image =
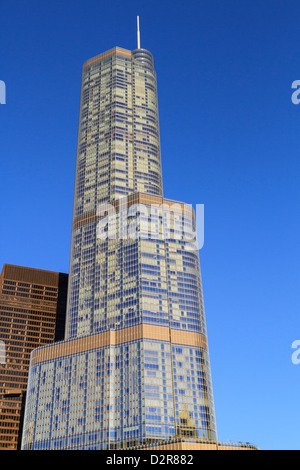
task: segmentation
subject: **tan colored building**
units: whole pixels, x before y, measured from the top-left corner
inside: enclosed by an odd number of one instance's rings
[[[190,450],[190,451],[207,450],[213,451],[220,450],[231,450],[246,450],[250,451],[259,450],[257,447],[248,443],[230,443],[207,441],[200,441],[198,440],[194,442],[184,440],[179,438],[171,442],[169,442],[155,446],[151,446],[139,447],[135,450],[145,450],[149,451],[152,450],[155,452],[159,450],[166,451],[175,451],[179,450],[181,451]]]
[[[17,450],[20,446],[22,419],[27,384],[30,354],[34,348],[63,339],[64,331],[68,275],[60,273],[5,264],[0,277],[0,449]]]

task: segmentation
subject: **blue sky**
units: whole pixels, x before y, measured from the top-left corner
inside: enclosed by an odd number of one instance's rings
[[[249,441],[263,449],[300,449],[299,422],[300,365],[292,364],[292,342],[300,339],[299,252],[299,232],[300,173],[299,146],[300,105],[292,104],[292,82],[300,79],[299,42],[300,0],[198,0],[105,1],[87,0],[0,0],[0,79],[7,84],[7,105],[0,105],[0,188],[1,232],[0,266],[7,263],[68,273],[81,75],[82,64],[88,59],[117,45],[131,50],[136,48],[136,15],[140,16],[141,46],[152,52],[158,77],[160,124],[165,197],[205,207],[205,243],[200,253],[218,434],[219,441]]]

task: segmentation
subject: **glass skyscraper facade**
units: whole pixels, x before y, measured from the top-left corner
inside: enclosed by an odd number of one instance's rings
[[[107,255],[96,243],[97,210],[106,203],[111,203],[121,198],[137,193],[162,196],[162,181],[156,79],[152,56],[148,51],[137,50],[132,52],[116,48],[86,62],[83,68],[80,117],[73,219],[73,228],[68,310],[67,323],[67,337],[76,337],[101,331],[104,325],[103,310],[99,305],[101,296],[106,295],[107,286],[103,285],[102,265]],[[108,327],[113,325],[108,321]]]
[[[179,436],[188,440],[217,440],[198,248],[196,242],[195,215],[190,205],[163,198],[156,76],[152,55],[142,48],[132,51],[115,48],[86,62],[83,66],[70,264],[65,341],[36,349],[31,355],[22,444],[22,449],[118,449],[170,440]]]

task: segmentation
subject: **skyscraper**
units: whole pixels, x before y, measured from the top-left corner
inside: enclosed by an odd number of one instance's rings
[[[68,275],[61,273],[5,264],[0,275],[0,449],[18,450],[21,442],[22,421],[29,366],[29,360],[31,351],[39,346],[52,343],[64,339],[65,314],[66,308]]]
[[[195,216],[192,208],[186,204],[165,199],[163,195],[156,77],[152,54],[141,47],[138,39],[138,49],[130,51],[116,47],[87,61],[83,66],[74,201],[65,341],[37,349],[32,353],[28,386],[22,449],[119,449],[142,445],[157,444],[179,438],[195,442],[199,440],[212,441],[217,439],[198,249],[195,238]]]

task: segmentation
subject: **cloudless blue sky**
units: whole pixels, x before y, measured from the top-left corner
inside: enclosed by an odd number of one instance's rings
[[[141,46],[152,52],[157,73],[164,188],[165,197],[193,204],[205,204],[205,242],[200,254],[218,434],[218,440],[250,442],[264,449],[300,449],[299,412],[300,366],[292,363],[292,342],[300,338],[299,254],[300,148],[300,107],[291,103],[292,82],[300,79],[300,0],[151,0],[146,1],[110,0],[0,0],[0,80],[6,81],[7,105],[0,105],[0,198],[1,232],[0,267],[6,263],[64,272],[68,272],[82,64],[88,59],[116,46],[132,50],[136,48],[136,15],[140,16]]]

